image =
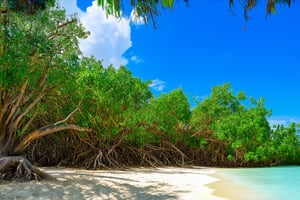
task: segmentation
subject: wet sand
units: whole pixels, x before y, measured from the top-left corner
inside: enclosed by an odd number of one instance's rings
[[[253,191],[238,183],[232,179],[228,176],[224,176],[223,172],[227,170],[236,170],[234,169],[216,169],[216,173],[210,175],[218,180],[206,185],[207,186],[214,189],[212,195],[224,198],[224,199],[233,200],[254,200],[252,199],[259,200],[265,200],[267,199],[263,198],[261,194],[259,194],[255,191]]]

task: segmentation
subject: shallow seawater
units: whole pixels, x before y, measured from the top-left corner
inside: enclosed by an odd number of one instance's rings
[[[257,194],[261,194],[262,199],[273,200],[295,200],[300,199],[300,166],[290,166],[288,167],[280,167],[258,168],[249,168],[227,169],[222,169],[219,174],[227,181],[235,185],[239,185],[241,187],[246,188],[251,191]]]

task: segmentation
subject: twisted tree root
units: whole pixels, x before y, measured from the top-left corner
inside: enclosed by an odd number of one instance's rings
[[[46,173],[40,170],[29,162],[25,157],[19,156],[8,156],[4,157],[0,157],[0,179],[3,180],[26,180],[28,181],[33,180],[37,180],[39,181],[43,179],[49,180],[53,179],[53,177]]]

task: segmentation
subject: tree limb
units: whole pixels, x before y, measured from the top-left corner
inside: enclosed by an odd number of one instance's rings
[[[26,109],[20,114],[18,116],[14,123],[14,126],[17,127],[18,127],[18,126],[20,122],[26,114],[28,114],[32,109],[42,98],[42,97],[46,94],[42,93],[38,95],[36,99],[34,99],[30,105],[28,105]]]
[[[73,19],[69,20],[68,20],[65,22],[60,24],[58,21],[57,24],[55,32],[48,36],[49,40],[53,40],[58,34],[59,30],[67,26],[68,25],[77,21],[74,17]]]
[[[16,97],[16,102],[12,107],[9,112],[9,114],[4,124],[4,127],[7,127],[11,119],[16,112],[19,107],[23,97],[24,97],[24,94],[28,84],[28,78],[27,78],[22,85],[20,90],[20,94],[17,96]]]
[[[21,134],[20,133],[21,136],[24,135],[28,128],[31,124],[32,122],[35,118],[38,112],[38,108],[35,112],[30,118],[24,126],[23,126]]]
[[[36,139],[44,136],[49,135],[53,133],[65,130],[72,130],[85,132],[89,132],[92,130],[88,128],[84,128],[76,125],[70,124],[59,125],[51,124],[53,125],[48,125],[40,128],[30,133],[21,139],[20,141],[14,150],[14,152],[13,153],[17,155],[18,154],[22,153],[22,151],[24,151],[32,141]]]
[[[81,100],[74,111],[73,111],[64,119],[53,124],[56,125],[61,124],[66,122],[74,113],[78,111],[82,101]]]

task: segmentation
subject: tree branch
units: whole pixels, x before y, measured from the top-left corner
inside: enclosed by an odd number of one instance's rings
[[[58,34],[59,30],[67,26],[68,25],[77,21],[74,17],[73,19],[69,20],[68,20],[65,22],[60,24],[58,21],[57,24],[55,32],[48,36],[49,40],[53,40]]]
[[[24,94],[28,84],[28,78],[27,78],[22,85],[20,90],[20,94],[19,95],[14,98],[16,98],[16,102],[12,107],[9,112],[9,114],[4,124],[4,128],[5,126],[6,128],[9,123],[11,119],[16,112],[19,107],[23,97],[24,97]]]
[[[44,136],[49,135],[53,133],[65,130],[72,130],[84,132],[89,132],[92,130],[88,128],[84,128],[76,125],[71,124],[57,125],[53,124],[51,125],[45,126],[38,129],[30,133],[24,137],[23,137],[14,150],[14,154],[19,154],[26,149],[31,142],[36,139]]]
[[[20,136],[24,135],[28,128],[31,124],[32,122],[35,118],[38,112],[38,108],[35,112],[27,122],[22,129],[22,131],[20,135],[22,135]]]
[[[38,95],[36,99],[32,100],[34,101],[29,105],[27,107],[24,111],[23,113],[19,114],[17,118],[14,123],[14,126],[17,127],[18,127],[18,126],[20,122],[26,114],[28,114],[32,109],[42,98],[42,97],[46,94],[42,93]]]
[[[90,129],[81,127],[76,125],[70,124],[61,124],[64,123],[77,111],[78,111],[81,104],[81,101],[80,101],[77,106],[75,110],[70,113],[64,120],[62,120],[50,125],[44,126],[32,132],[25,136],[23,135],[21,135],[25,137],[21,137],[19,144],[17,146],[14,151],[15,154],[21,153],[22,151],[26,149],[31,142],[36,139],[53,133],[65,130],[73,130],[78,131],[89,132],[92,130]],[[23,128],[22,133],[22,134],[25,132]],[[33,120],[33,116],[30,120],[32,121]],[[26,124],[25,128],[27,126]]]
[[[61,124],[66,122],[74,113],[78,111],[82,101],[81,100],[74,111],[73,111],[64,119],[53,124],[56,125]]]
[[[7,110],[9,106],[15,103],[18,99],[18,96],[20,95],[5,96],[7,95],[0,94],[1,96],[1,98],[2,102],[1,100],[0,110],[1,114],[0,112],[0,121],[2,121],[4,113],[6,113]]]

